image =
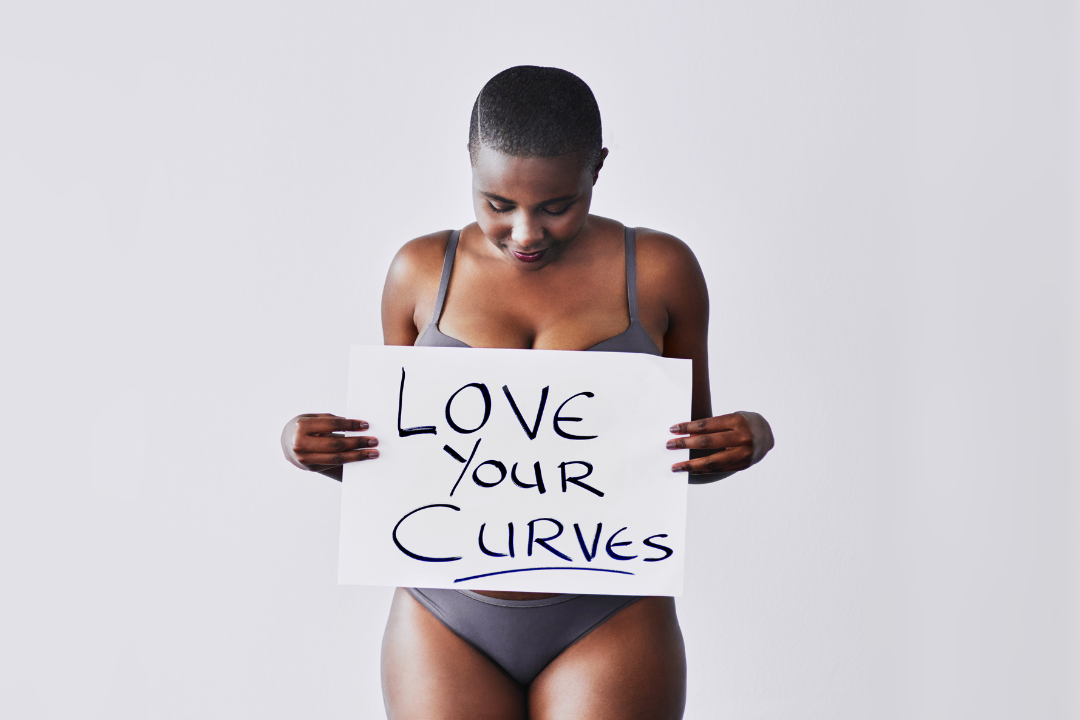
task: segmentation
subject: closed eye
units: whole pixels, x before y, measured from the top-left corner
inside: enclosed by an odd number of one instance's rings
[[[572,204],[570,203],[558,208],[544,208],[544,212],[550,215],[557,216],[561,215],[568,211]]]
[[[503,208],[498,207],[489,201],[488,204],[490,208],[493,212],[500,213],[505,213],[509,212],[513,210],[513,206],[501,207]]]

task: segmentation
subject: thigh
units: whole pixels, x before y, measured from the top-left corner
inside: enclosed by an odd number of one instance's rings
[[[526,717],[524,695],[517,684],[484,655],[453,633],[406,592],[399,588],[395,594],[383,641],[382,652],[382,680],[384,699],[390,720],[522,720]]]
[[[686,670],[684,646],[672,598],[648,597],[628,606],[556,658],[530,686],[528,702],[531,720],[676,720],[682,717],[685,700]]]

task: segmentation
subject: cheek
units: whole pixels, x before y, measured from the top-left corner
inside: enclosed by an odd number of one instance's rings
[[[552,234],[564,238],[568,238],[575,237],[580,231],[587,220],[589,209],[588,204],[582,204],[573,208],[563,215],[551,218],[549,225]]]
[[[477,223],[484,234],[488,237],[493,239],[497,239],[507,235],[512,231],[512,225],[504,217],[491,212],[487,212],[482,208],[477,208],[476,213],[476,217]]]
[[[550,235],[560,239],[569,239],[577,235],[583,225],[585,217],[583,214],[573,213],[569,213],[552,219],[547,224]]]
[[[489,228],[492,229],[505,224],[503,216],[491,211],[486,200],[474,198],[474,215],[478,224],[486,233]]]

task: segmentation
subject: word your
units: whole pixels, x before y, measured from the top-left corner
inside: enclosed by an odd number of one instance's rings
[[[593,473],[593,464],[585,461],[574,460],[558,463],[562,492],[567,492],[568,482],[600,497],[604,497],[604,492],[582,481]],[[489,459],[477,464],[471,476],[475,484],[484,488],[492,488],[498,486],[508,475],[506,464],[499,460]],[[518,477],[518,462],[512,464],[509,475],[514,485],[527,489],[536,488],[541,495],[547,491],[543,478],[540,462],[533,462],[534,483],[526,483]],[[480,444],[479,438],[467,460],[448,445],[443,446],[444,451],[465,465],[451,489],[450,496],[454,494],[461,480],[465,475]],[[580,466],[579,470],[567,470],[572,466]],[[486,466],[491,469],[481,473]],[[482,473],[487,479],[481,478]]]

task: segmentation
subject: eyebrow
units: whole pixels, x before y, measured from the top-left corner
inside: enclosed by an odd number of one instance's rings
[[[489,199],[502,203],[510,205],[516,205],[516,202],[493,193],[482,191],[479,191],[481,195]],[[578,194],[572,194],[558,197],[542,201],[539,205],[547,205],[572,200],[578,197]]]

